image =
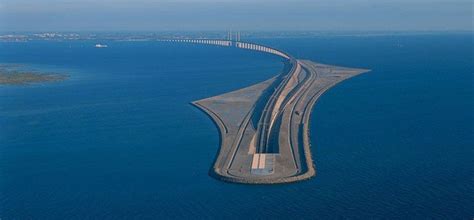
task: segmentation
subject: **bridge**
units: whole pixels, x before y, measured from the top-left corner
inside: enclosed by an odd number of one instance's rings
[[[309,121],[313,107],[317,100],[323,93],[336,84],[353,76],[369,71],[365,69],[350,68],[327,65],[305,60],[299,60],[283,51],[267,46],[254,43],[240,41],[240,36],[235,39],[180,39],[162,40],[168,42],[201,44],[235,48],[261,52],[281,57],[287,67],[285,72],[265,81],[243,89],[192,102],[197,107],[206,113],[214,122],[219,129],[221,145],[210,174],[218,179],[231,182],[255,184],[270,184],[294,182],[310,178],[316,174],[315,168],[312,158],[309,134]]]
[[[257,44],[245,42],[236,41],[228,40],[206,39],[168,39],[166,40],[161,40],[159,41],[168,42],[176,42],[185,43],[202,44],[220,46],[227,47],[231,47],[233,46],[238,48],[251,50],[263,52],[276,55],[288,60],[292,59],[291,58],[290,56],[285,53],[270,47],[265,46]]]

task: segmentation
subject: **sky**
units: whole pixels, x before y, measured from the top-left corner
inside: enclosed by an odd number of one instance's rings
[[[0,31],[185,31],[214,30],[281,31],[285,30],[306,31],[445,31],[456,30],[473,31],[473,5],[472,0],[132,0],[128,1],[124,0],[0,0]]]

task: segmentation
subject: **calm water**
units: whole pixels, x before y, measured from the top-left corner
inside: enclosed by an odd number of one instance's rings
[[[311,180],[294,184],[270,186],[255,186],[224,183],[207,176],[219,144],[217,129],[203,113],[191,106],[188,102],[247,86],[266,79],[280,72],[283,65],[278,57],[234,49],[153,42],[110,42],[107,49],[93,49],[94,42],[50,42],[0,43],[0,63],[21,63],[24,68],[45,71],[67,72],[72,77],[65,82],[27,86],[0,86],[0,219],[84,219],[91,218],[110,219],[151,218],[347,218],[353,219],[376,218],[406,218],[471,219],[474,213],[473,62],[473,35],[466,34],[364,37],[318,37],[302,39],[253,39],[288,51],[297,57],[331,64],[368,68],[374,71],[343,82],[327,92],[317,104],[311,122],[313,150],[318,175]]]

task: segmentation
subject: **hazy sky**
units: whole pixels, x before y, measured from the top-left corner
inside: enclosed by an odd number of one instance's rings
[[[164,30],[224,30],[228,29],[253,30],[469,30],[473,31],[472,18],[473,5],[471,0],[132,0],[128,1],[124,0],[0,0],[0,31],[41,31],[134,30],[159,31]]]

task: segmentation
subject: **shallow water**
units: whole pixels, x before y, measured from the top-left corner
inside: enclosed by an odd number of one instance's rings
[[[311,122],[311,136],[317,176],[311,180],[288,185],[260,186],[228,184],[207,176],[219,146],[218,133],[212,122],[188,102],[241,88],[268,79],[281,71],[283,64],[279,58],[263,54],[227,48],[153,42],[109,42],[109,48],[94,49],[95,42],[50,42],[0,43],[0,63],[21,63],[27,68],[45,71],[66,72],[72,77],[65,82],[20,86],[0,86],[0,218],[9,219],[160,218],[316,218],[471,218],[473,210],[473,93],[472,34],[444,34],[439,35],[409,35],[403,36],[341,37],[331,36],[297,39],[249,39],[283,49],[300,58],[331,64],[372,69],[369,73],[348,80],[329,90],[317,103]]]

